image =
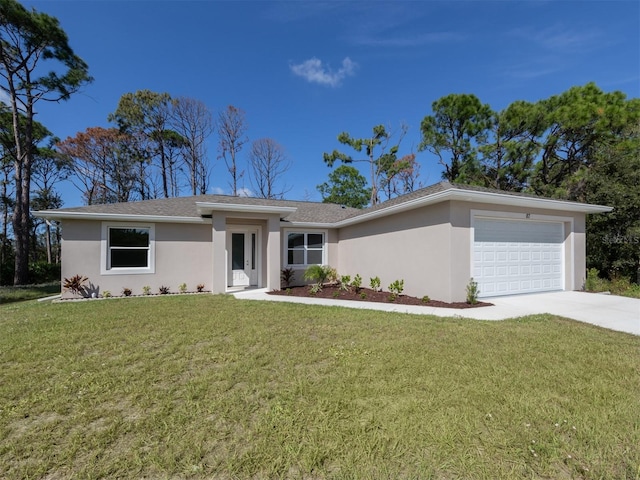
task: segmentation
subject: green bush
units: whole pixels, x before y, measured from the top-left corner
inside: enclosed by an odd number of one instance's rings
[[[312,281],[317,284],[321,285],[325,283],[329,277],[335,270],[329,266],[315,265],[311,265],[305,270],[304,275],[304,279]]]
[[[342,275],[340,278],[340,289],[344,291],[348,291],[351,283],[351,279],[350,275]]]
[[[467,293],[467,297],[466,299],[467,303],[474,305],[478,303],[478,296],[480,292],[477,282],[474,281],[471,277],[469,283],[466,288]]]
[[[599,278],[599,270],[595,268],[591,268],[587,270],[587,275],[585,283],[585,290],[591,292],[597,291],[601,283],[602,283]]]
[[[50,264],[45,261],[39,261],[37,262],[33,262],[29,264],[29,272],[28,276],[30,285],[46,283],[61,280],[61,264]]]
[[[375,291],[379,291],[380,290],[381,282],[380,278],[377,275],[376,277],[370,278],[370,283],[371,289]]]
[[[359,275],[361,274],[356,274],[354,278],[351,283],[351,286],[354,287],[354,288],[357,294],[360,290],[362,285],[362,277]]]

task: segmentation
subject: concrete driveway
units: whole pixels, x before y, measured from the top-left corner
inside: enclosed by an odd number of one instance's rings
[[[549,313],[596,325],[613,330],[640,335],[640,299],[636,299],[611,295],[571,291],[557,292],[499,297],[487,299],[503,312],[511,311],[515,314],[510,316],[520,316],[538,313]]]
[[[390,303],[380,303],[268,295],[264,289],[239,292],[233,295],[240,299],[278,301],[377,310],[417,314],[428,314],[444,317],[462,317],[483,320],[500,320],[534,314],[549,313],[596,325],[613,330],[640,335],[640,300],[618,296],[569,291],[507,296],[487,299],[494,306],[466,309],[452,309],[421,306],[409,306]]]

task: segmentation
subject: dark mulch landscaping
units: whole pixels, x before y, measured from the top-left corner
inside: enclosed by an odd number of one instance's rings
[[[310,293],[310,286],[298,286],[276,291],[267,292],[270,294],[276,295],[346,300],[385,303],[394,303],[404,305],[417,305],[435,307],[461,309],[473,308],[487,306],[491,306],[491,303],[479,302],[473,305],[465,302],[459,302],[449,303],[431,299],[429,302],[424,302],[422,299],[405,295],[396,296],[395,300],[391,300],[391,294],[388,292],[381,292],[366,288],[361,288],[357,294],[353,288],[346,291],[334,285],[325,285],[322,290],[314,294]]]

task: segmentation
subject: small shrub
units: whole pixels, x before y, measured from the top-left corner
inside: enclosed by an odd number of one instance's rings
[[[103,299],[104,298],[108,298],[112,297],[112,295],[110,291],[108,290],[104,290],[102,294]]]
[[[313,281],[318,284],[322,284],[326,282],[327,278],[327,269],[320,265],[311,265],[304,271],[304,279]]]
[[[320,283],[316,283],[316,284],[311,285],[309,289],[309,293],[312,295],[315,295],[322,290],[322,286]]]
[[[339,277],[338,273],[336,269],[327,265],[323,267],[325,270],[326,277],[326,281],[330,283],[334,283],[338,282],[338,277]]]
[[[187,284],[185,283],[181,283],[183,284],[180,284],[178,288],[179,288],[179,293],[183,294],[187,292]]]
[[[196,287],[196,289],[198,293],[202,293],[204,291],[205,285],[203,284],[198,284]]]
[[[351,281],[351,286],[354,287],[354,288],[357,294],[360,290],[362,285],[362,277],[358,274],[356,274],[352,282]]]
[[[360,298],[364,300],[365,298],[366,300],[367,296],[366,292],[361,292],[360,294]]]
[[[125,297],[128,297],[132,295],[132,290],[130,288],[124,287],[122,293]]]
[[[428,295],[424,295],[421,300],[424,303],[429,303],[431,300],[429,296]]]
[[[160,286],[159,289],[159,293],[162,295],[168,294],[170,291],[170,287],[164,286]]]
[[[142,287],[143,294],[146,295],[150,295],[151,293],[151,287],[147,285],[146,285]]]
[[[291,290],[292,289],[288,288],[286,290],[286,295],[291,295]]]
[[[340,294],[339,291],[334,291],[332,294],[333,298],[338,298]]]
[[[395,295],[399,295],[403,292],[404,288],[404,281],[405,280],[401,279],[400,280],[396,280],[389,285],[388,289],[391,293]]]
[[[478,288],[478,284],[471,277],[469,283],[466,288],[467,295],[466,299],[467,303],[474,305],[478,303],[478,296],[480,292]]]
[[[597,291],[600,282],[599,279],[599,270],[595,268],[591,268],[587,270],[587,275],[585,283],[585,290],[591,292]]]
[[[83,295],[84,297],[86,291],[85,284],[88,280],[88,277],[83,276],[79,274],[77,274],[69,278],[65,278],[63,282],[63,288],[70,291],[76,295]]]
[[[381,282],[380,278],[377,275],[376,277],[370,278],[370,283],[371,289],[375,291],[379,291],[380,290]]]
[[[281,277],[282,287],[289,288],[291,285],[295,277],[295,271],[293,268],[289,267],[290,268],[285,268],[281,270]]]
[[[340,279],[340,286],[339,284],[340,289],[344,291],[348,291],[351,281],[351,277],[348,275],[342,275]]]

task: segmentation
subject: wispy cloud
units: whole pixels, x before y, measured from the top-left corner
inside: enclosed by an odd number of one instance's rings
[[[600,31],[595,29],[583,30],[574,30],[558,25],[554,25],[541,30],[535,30],[532,28],[527,28],[512,30],[510,35],[529,40],[536,44],[550,50],[557,51],[579,51],[593,46],[601,41],[602,35]]]
[[[326,86],[335,87],[339,86],[346,77],[354,75],[358,65],[348,57],[343,60],[339,69],[334,72],[328,64],[324,64],[320,59],[314,57],[299,64],[290,65],[290,69],[294,74],[303,78],[311,83],[315,83]]]
[[[427,45],[461,41],[465,39],[465,35],[455,32],[434,32],[432,33],[387,37],[360,36],[354,39],[355,43],[360,45],[376,47],[417,47]]]

